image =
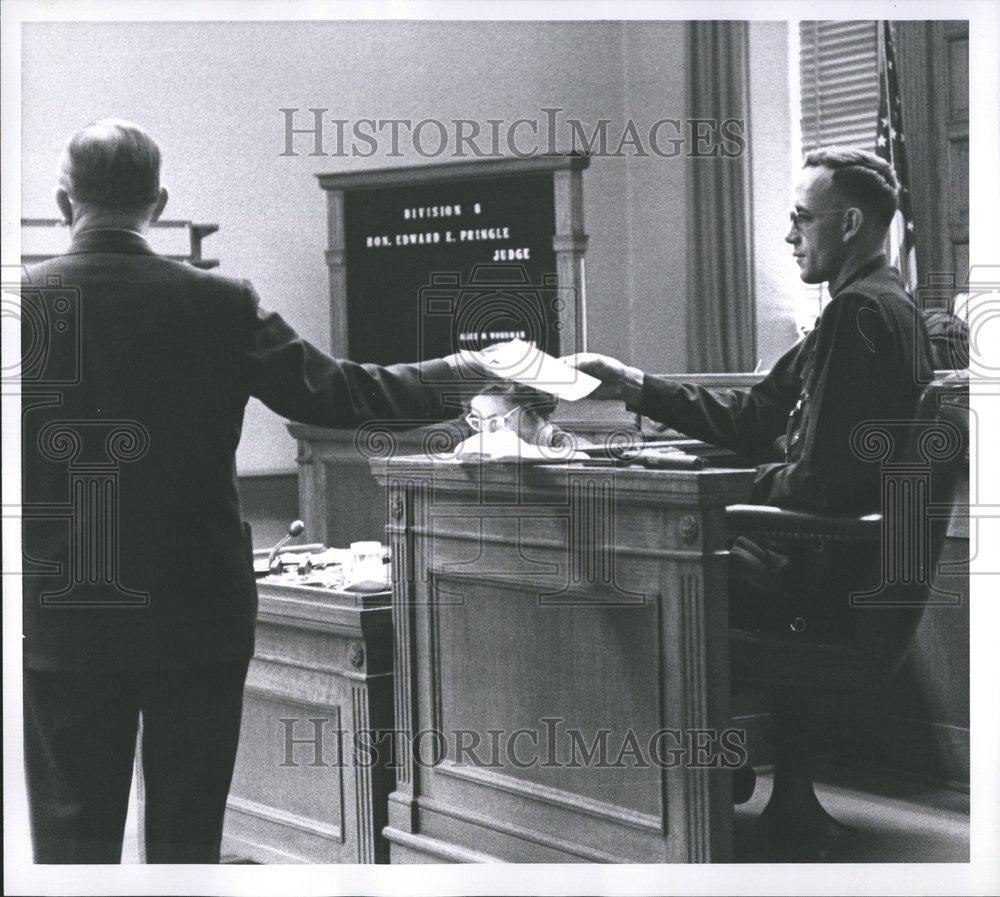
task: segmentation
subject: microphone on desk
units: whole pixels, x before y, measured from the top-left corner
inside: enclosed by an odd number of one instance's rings
[[[273,575],[281,573],[281,565],[277,558],[279,551],[286,545],[290,539],[300,536],[305,531],[305,523],[301,520],[294,520],[289,525],[288,532],[272,549],[268,557],[268,572]]]

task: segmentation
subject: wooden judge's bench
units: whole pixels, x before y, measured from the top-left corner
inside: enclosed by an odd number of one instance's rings
[[[395,726],[414,741],[402,749],[385,832],[392,862],[475,861],[554,862],[725,862],[731,858],[733,810],[730,773],[719,768],[719,736],[729,724],[725,506],[746,498],[753,472],[726,468],[691,471],[579,466],[458,465],[397,457],[372,463],[374,474],[387,491],[393,566]]]

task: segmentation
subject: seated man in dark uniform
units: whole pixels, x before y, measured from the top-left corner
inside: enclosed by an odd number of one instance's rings
[[[863,421],[912,419],[923,386],[933,373],[927,329],[899,276],[883,255],[885,236],[897,207],[898,184],[888,163],[873,154],[856,150],[824,149],[808,153],[798,184],[787,239],[805,283],[828,283],[830,299],[814,330],[782,356],[763,380],[750,389],[709,388],[653,377],[608,357],[591,354],[574,355],[566,361],[603,381],[594,397],[624,399],[633,410],[695,438],[726,447],[759,466],[751,498],[754,503],[832,514],[862,514],[881,511],[881,479],[878,465],[863,461],[852,449],[852,434]],[[809,620],[809,638],[842,635],[848,626],[850,575],[872,566],[861,558],[845,567],[817,557],[794,557],[788,547],[777,542],[739,537],[733,547],[730,567],[733,627],[771,635],[798,637],[793,621]],[[810,601],[809,608],[787,606],[792,601]]]

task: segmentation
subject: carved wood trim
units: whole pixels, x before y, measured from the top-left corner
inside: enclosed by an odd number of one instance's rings
[[[280,654],[270,654],[261,652],[255,654],[253,661],[261,667],[272,666],[277,669],[298,669],[335,677],[353,682],[366,683],[375,679],[392,677],[392,672],[385,672],[371,675],[364,673],[359,673],[329,665],[305,663]]]
[[[328,715],[336,714],[338,727],[340,718],[338,705],[302,697],[299,693],[291,690],[287,691],[247,680],[244,690],[244,695],[253,695],[272,702],[279,701],[305,708],[311,708],[322,711]],[[281,664],[277,667],[280,669],[285,664]]]
[[[310,538],[325,545],[328,541],[328,531],[325,508],[325,500],[329,483],[330,472],[324,459],[314,450],[314,446],[306,440],[299,440],[297,457],[298,471],[298,490],[299,506]]]
[[[625,547],[616,547],[615,551],[616,557],[631,557],[656,559],[667,558],[681,560],[698,560],[707,556],[728,557],[729,551],[725,549],[717,549],[709,551],[703,551],[692,549],[649,549]],[[488,543],[507,544],[509,540],[490,534],[477,535],[443,531],[432,528],[413,527],[411,531],[420,535],[431,537],[436,541],[467,541]],[[538,540],[522,540],[519,544],[523,547],[566,551],[566,542]],[[447,570],[441,568],[440,572],[451,575]]]
[[[621,862],[618,857],[580,844],[549,836],[535,830],[523,826],[504,823],[492,818],[447,806],[425,798],[418,798],[417,802],[420,810],[468,823],[503,835],[534,844],[544,848],[561,852],[588,862],[607,863]]]
[[[441,840],[411,833],[388,825],[383,831],[384,837],[392,844],[397,844],[416,853],[430,856],[453,863],[482,864],[494,864],[502,862],[500,858],[460,847]]]
[[[439,732],[443,730],[443,702],[441,692],[441,640],[438,584],[441,580],[430,570],[427,596],[428,660],[430,681],[431,729]]]
[[[412,650],[413,614],[413,589],[414,585],[412,536],[406,525],[411,522],[411,485],[405,481],[391,480],[388,491],[390,508],[398,504],[402,509],[399,519],[399,528],[390,532],[393,593],[394,663],[394,693],[395,727],[404,732],[413,732],[414,674]],[[396,790],[413,794],[413,760],[408,739],[404,738],[399,746],[400,751]]]
[[[684,729],[708,728],[706,658],[700,649],[705,639],[705,626],[700,575],[687,573],[681,576],[680,593],[681,628],[683,665],[682,672],[682,687],[684,699]],[[687,769],[686,774],[686,843],[690,862],[707,862],[711,857],[709,840],[710,828],[709,811],[711,800],[708,791],[708,770]]]
[[[560,153],[548,155],[540,155],[525,159],[498,158],[488,159],[475,159],[437,164],[387,168],[343,173],[325,173],[317,175],[320,187],[325,191],[342,190],[360,190],[404,186],[448,180],[457,180],[571,170],[582,170],[589,166],[590,158],[582,153]]]
[[[522,780],[493,771],[458,765],[446,759],[434,767],[435,772],[535,801],[573,811],[628,827],[659,834],[664,831],[659,817],[599,802],[558,789]],[[417,802],[422,804],[425,799],[421,798]]]
[[[556,227],[553,241],[559,297],[564,304],[558,323],[560,351],[562,355],[586,351],[587,337],[585,254],[588,240],[584,228],[582,171],[578,168],[554,172],[553,179]]]
[[[648,607],[657,600],[659,594],[631,592],[598,587],[568,586],[555,593],[545,591],[547,585],[536,578],[526,578],[498,573],[456,572],[443,567],[437,567],[430,570],[435,592],[434,604],[439,604],[436,594],[437,584],[447,585],[448,583],[492,586],[504,589],[521,589],[528,594],[537,592],[540,606],[562,604],[581,606],[636,608]]]
[[[356,820],[357,862],[366,864],[375,862],[375,838],[372,801],[374,797],[371,770],[367,765],[353,762],[355,788],[354,801]],[[369,730],[368,695],[366,689],[356,687],[352,689],[352,733],[359,733]]]
[[[297,608],[291,609],[270,599],[265,602],[262,596],[258,613],[258,622],[264,622],[276,627],[317,632],[349,638],[359,638],[363,636],[363,631],[359,617],[363,614],[390,617],[389,607],[364,609],[338,608],[327,608],[315,616],[308,616]]]
[[[328,241],[325,257],[328,269],[329,283],[330,331],[330,351],[333,356],[339,358],[349,358],[347,299],[346,238],[343,190],[327,190],[327,219]]]
[[[262,819],[280,826],[296,829],[323,839],[340,843],[344,842],[342,828],[334,823],[327,823],[230,794],[226,804],[226,811]]]

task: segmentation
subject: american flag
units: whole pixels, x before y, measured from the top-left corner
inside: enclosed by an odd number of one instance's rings
[[[879,113],[876,140],[876,153],[891,164],[900,185],[899,208],[890,228],[890,262],[899,269],[904,281],[911,293],[917,289],[914,222],[913,218],[899,82],[890,21],[879,21],[878,28]]]

